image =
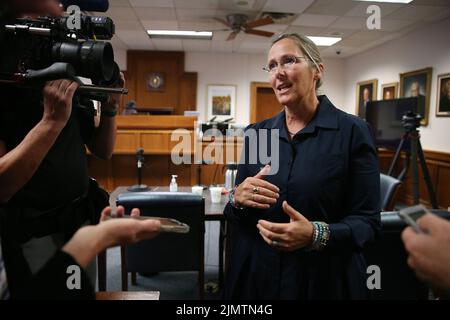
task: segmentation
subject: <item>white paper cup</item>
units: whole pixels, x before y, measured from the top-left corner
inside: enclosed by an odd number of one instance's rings
[[[193,194],[199,195],[203,195],[203,187],[201,186],[192,186],[192,188],[191,189]]]
[[[211,202],[214,203],[220,203],[221,201],[221,197],[222,187],[210,187]]]

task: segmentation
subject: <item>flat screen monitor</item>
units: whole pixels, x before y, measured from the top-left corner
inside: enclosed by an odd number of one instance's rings
[[[424,116],[425,108],[425,101],[423,97],[414,97],[412,98],[406,98],[386,100],[374,101],[368,102],[366,109],[366,120],[370,125],[377,147],[381,147],[391,149],[396,149],[405,131],[402,121],[402,117],[409,112],[412,112]]]

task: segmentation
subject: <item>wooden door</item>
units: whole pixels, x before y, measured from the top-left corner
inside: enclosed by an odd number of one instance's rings
[[[281,111],[282,107],[279,103],[269,83],[259,82],[251,82],[251,101],[250,118],[250,122],[253,123],[261,121],[272,117]]]

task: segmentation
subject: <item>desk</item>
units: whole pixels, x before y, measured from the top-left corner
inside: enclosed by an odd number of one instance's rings
[[[211,199],[209,190],[204,190],[203,195],[205,199],[205,221],[219,221],[220,225],[219,236],[219,286],[222,287],[224,278],[224,258],[223,254],[224,250],[224,241],[226,234],[226,222],[224,214],[223,216],[223,211],[228,201],[228,195],[222,195],[221,202],[216,204],[211,202]],[[126,187],[121,186],[115,189],[110,195],[110,205],[114,212],[116,208],[116,199],[118,195],[129,192]],[[159,192],[168,192],[170,187],[151,187],[150,191]],[[191,192],[191,187],[178,187],[178,192]],[[105,266],[100,267],[106,269],[106,257],[103,263]],[[99,275],[99,284],[102,280],[105,284],[107,280],[100,279]],[[104,287],[106,288],[106,284]]]

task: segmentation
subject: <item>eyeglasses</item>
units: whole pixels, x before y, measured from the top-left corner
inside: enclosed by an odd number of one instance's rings
[[[292,68],[295,64],[300,62],[302,58],[306,61],[309,59],[305,57],[295,56],[285,56],[281,58],[279,62],[273,61],[268,64],[268,66],[264,67],[262,69],[270,74],[275,74],[278,70],[280,68],[284,69],[284,70]]]

